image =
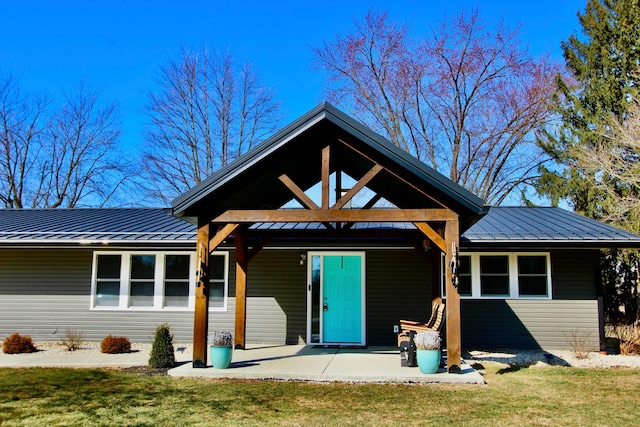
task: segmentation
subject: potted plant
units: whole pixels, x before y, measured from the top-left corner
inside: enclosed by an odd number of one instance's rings
[[[441,343],[441,339],[439,333],[434,331],[426,331],[415,334],[414,341],[416,348],[416,354],[418,366],[421,372],[425,374],[431,374],[436,373],[440,365],[441,353],[440,349]]]
[[[232,357],[232,353],[233,349],[232,344],[232,333],[225,331],[214,331],[209,337],[210,353],[211,361],[214,368],[219,369],[225,369],[229,367]]]

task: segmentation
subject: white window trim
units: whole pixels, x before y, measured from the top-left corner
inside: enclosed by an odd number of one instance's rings
[[[94,251],[93,257],[90,302],[90,310],[103,311],[194,311],[195,307],[196,269],[196,252],[191,252],[171,250],[163,251],[141,251],[132,250],[128,251]],[[164,307],[165,255],[190,255],[190,271],[194,273],[189,275],[189,290],[188,305],[184,307]],[[129,306],[130,276],[130,264],[132,255],[156,255],[156,260],[154,278],[154,303],[152,307]],[[119,302],[117,306],[96,306],[97,274],[97,260],[99,255],[119,255],[121,259]],[[224,302],[222,307],[209,307],[210,312],[227,312],[229,261],[229,253],[225,251],[214,251],[210,256],[224,256]]]
[[[552,281],[550,252],[474,252],[470,253],[460,253],[460,256],[471,256],[471,296],[460,295],[460,299],[528,299],[537,300],[552,299]],[[519,296],[518,270],[518,256],[544,256],[546,260],[547,288],[547,295],[541,296],[525,295]],[[481,291],[480,256],[507,256],[509,265],[509,295],[494,295],[482,296]],[[444,295],[444,284],[443,274],[441,274],[441,285],[442,295]]]

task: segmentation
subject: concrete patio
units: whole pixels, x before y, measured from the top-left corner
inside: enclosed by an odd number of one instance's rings
[[[259,379],[280,380],[366,382],[405,383],[438,383],[485,384],[483,377],[470,366],[463,362],[460,374],[449,374],[442,367],[437,374],[428,375],[421,373],[418,368],[401,367],[399,350],[394,347],[369,347],[365,349],[341,348],[318,348],[302,345],[288,345],[284,346],[251,346],[245,350],[234,350],[231,366],[227,369],[215,369],[210,366],[206,368],[193,368],[191,363],[186,363],[169,371],[169,375],[176,377],[193,377]]]

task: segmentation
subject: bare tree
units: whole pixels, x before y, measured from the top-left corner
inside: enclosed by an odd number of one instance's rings
[[[327,93],[331,100],[351,110],[353,114],[396,144],[492,204],[498,204],[516,189],[530,182],[545,157],[535,144],[535,131],[548,123],[552,115],[550,102],[555,89],[555,77],[561,68],[546,57],[533,58],[519,46],[518,33],[501,24],[494,30],[486,29],[476,9],[469,15],[462,13],[453,20],[445,20],[422,38],[412,37],[409,27],[390,21],[385,13],[369,12],[347,36],[341,36],[314,49],[316,66],[327,74]]]
[[[600,220],[626,229],[636,233],[640,232],[640,104],[639,100],[633,100],[626,115],[620,117],[613,113],[609,114],[608,122],[598,129],[594,129],[602,138],[598,139],[594,144],[568,147],[569,155],[575,160],[575,167],[579,169],[582,177],[590,188],[599,205]]]
[[[262,84],[253,68],[248,64],[237,66],[232,55],[227,52],[220,54],[204,49],[195,52],[183,49],[179,57],[170,59],[159,71],[157,82],[158,90],[149,92],[147,110],[150,122],[145,135],[144,162],[144,183],[152,199],[167,203],[220,168],[236,158],[275,130],[280,121],[280,107],[272,90]]]
[[[0,200],[5,208],[46,208],[92,206],[101,206],[112,203],[127,174],[126,164],[116,151],[121,133],[115,105],[101,106],[98,101],[98,95],[81,82],[73,91],[67,94],[59,107],[55,109],[48,96],[36,96],[22,92],[18,79],[8,76],[0,80]]]

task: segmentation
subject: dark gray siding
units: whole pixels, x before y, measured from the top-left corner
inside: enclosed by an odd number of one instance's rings
[[[463,347],[467,349],[478,348],[532,348],[555,349],[570,348],[571,336],[575,334],[588,337],[589,346],[594,350],[599,349],[598,308],[596,295],[599,258],[599,250],[555,250],[551,252],[552,276],[552,300],[520,299],[496,300],[463,299],[461,302]]]
[[[106,311],[90,310],[91,273],[93,250],[81,248],[66,249],[0,249],[0,338],[15,332],[31,335],[34,340],[62,340],[66,328],[76,329],[84,332],[88,340],[99,341],[109,334],[125,336],[135,342],[144,342],[152,339],[156,327],[164,322],[169,323],[175,336],[175,342],[192,342],[193,312],[135,311]]]
[[[408,319],[425,321],[429,319],[431,303],[431,270],[429,260],[414,250],[371,250],[366,253],[367,309],[367,342],[371,345],[393,345],[398,342],[396,336],[393,332],[393,325],[398,325],[400,319]]]
[[[299,260],[300,250],[263,250],[249,264],[247,292],[247,328],[246,335],[247,343],[303,344],[306,340],[306,308],[307,304],[306,281],[307,264],[300,266]],[[231,284],[235,297],[235,277]]]
[[[32,335],[35,340],[59,340],[67,327],[84,331],[88,339],[97,341],[109,334],[124,335],[137,342],[150,341],[158,324],[170,323],[177,343],[192,341],[193,312],[147,311],[106,311],[90,310],[91,273],[93,250],[89,248],[66,249],[0,249],[0,339],[13,332]],[[594,250],[552,251],[553,300],[462,300],[463,348],[568,348],[567,335],[576,332],[590,335],[593,348],[598,348],[598,322],[596,292],[598,252]],[[249,264],[247,312],[247,343],[296,344],[306,342],[306,266],[299,265],[300,250],[272,250],[264,249]],[[372,345],[394,345],[393,326],[402,318],[425,320],[429,317],[431,301],[431,268],[429,260],[414,250],[393,250],[383,249],[366,251],[366,276],[367,344]],[[229,298],[227,312],[210,312],[209,330],[235,330],[235,257],[231,252],[229,271]]]

